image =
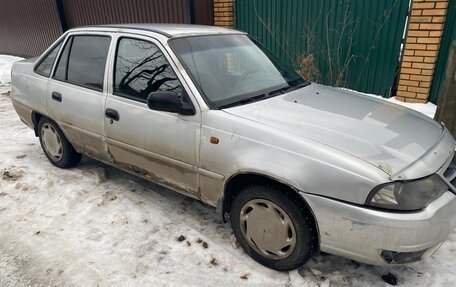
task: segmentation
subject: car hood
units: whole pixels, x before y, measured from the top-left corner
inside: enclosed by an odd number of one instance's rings
[[[441,139],[444,127],[426,116],[414,111],[378,98],[340,89],[333,88],[317,84],[311,85],[289,93],[264,100],[223,110],[229,113],[247,119],[330,146],[364,160],[378,167],[390,176],[402,170],[416,161],[432,148]]]

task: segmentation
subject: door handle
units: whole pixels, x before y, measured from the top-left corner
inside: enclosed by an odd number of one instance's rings
[[[105,111],[105,115],[106,117],[111,119],[114,120],[118,121],[119,119],[119,113],[117,111],[113,109],[107,108]]]
[[[52,91],[52,99],[59,102],[62,102],[62,95],[59,93],[54,91],[53,93]]]

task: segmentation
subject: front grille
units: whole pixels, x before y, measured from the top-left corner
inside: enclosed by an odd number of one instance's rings
[[[456,186],[456,154],[455,154],[450,164],[443,174],[445,178],[449,181],[450,181],[453,186]]]
[[[444,176],[447,178],[449,178],[456,173],[456,154],[455,154],[449,166],[445,172],[444,171]]]

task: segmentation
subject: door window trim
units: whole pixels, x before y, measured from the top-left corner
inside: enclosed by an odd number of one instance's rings
[[[118,97],[125,98],[142,103],[147,104],[147,99],[143,99],[121,93],[115,91],[114,87],[116,83],[115,81],[116,71],[117,56],[119,48],[120,41],[123,39],[128,39],[146,42],[151,44],[157,47],[160,52],[162,53],[166,60],[169,64],[174,74],[176,75],[177,79],[181,85],[183,90],[183,96],[188,98],[192,104],[193,108],[194,108],[193,102],[187,91],[187,89],[183,83],[181,77],[179,77],[179,73],[174,68],[171,60],[166,55],[166,51],[157,43],[148,39],[141,38],[134,35],[119,35],[116,40],[116,42],[113,57],[113,67],[111,81],[111,90],[112,88],[111,94]]]
[[[69,84],[83,88],[88,89],[93,91],[102,92],[106,91],[108,84],[106,80],[106,74],[108,73],[109,57],[111,52],[111,48],[113,44],[113,38],[112,33],[94,32],[87,32],[79,32],[69,33],[66,38],[64,44],[61,48],[58,55],[57,59],[54,64],[51,74],[51,79],[60,82]],[[103,89],[97,89],[97,88],[84,85],[67,80],[63,80],[55,78],[55,74],[58,64],[61,60],[62,54],[66,46],[71,39],[72,42],[69,44],[71,45],[68,57],[70,56],[73,43],[72,36],[93,36],[108,37],[110,40],[104,69],[103,84]],[[68,73],[68,64],[69,58],[68,58],[67,62],[66,73]]]
[[[109,67],[109,72],[112,73],[108,75],[109,80],[108,91],[108,97],[112,97],[115,99],[131,101],[130,103],[139,103],[144,108],[150,110],[147,106],[147,103],[136,98],[132,99],[132,98],[122,96],[114,94],[115,61],[116,61],[118,43],[121,38],[129,38],[149,42],[157,46],[163,54],[181,83],[186,95],[190,101],[195,111],[195,115],[189,117],[199,116],[201,107],[199,102],[186,77],[179,71],[178,66],[175,61],[173,57],[170,53],[164,46],[162,42],[149,33],[145,34],[141,34],[126,32],[116,32],[114,38],[112,49],[110,66]]]

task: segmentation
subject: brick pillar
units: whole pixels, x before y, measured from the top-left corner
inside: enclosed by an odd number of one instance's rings
[[[234,1],[236,0],[214,0],[214,25],[229,28],[233,28],[234,26]]]
[[[435,64],[438,54],[442,35],[446,18],[447,8],[449,0],[413,0],[410,19],[409,20],[399,78],[398,89],[396,99],[407,102],[417,102],[426,103],[428,98],[431,84],[434,73]]]

